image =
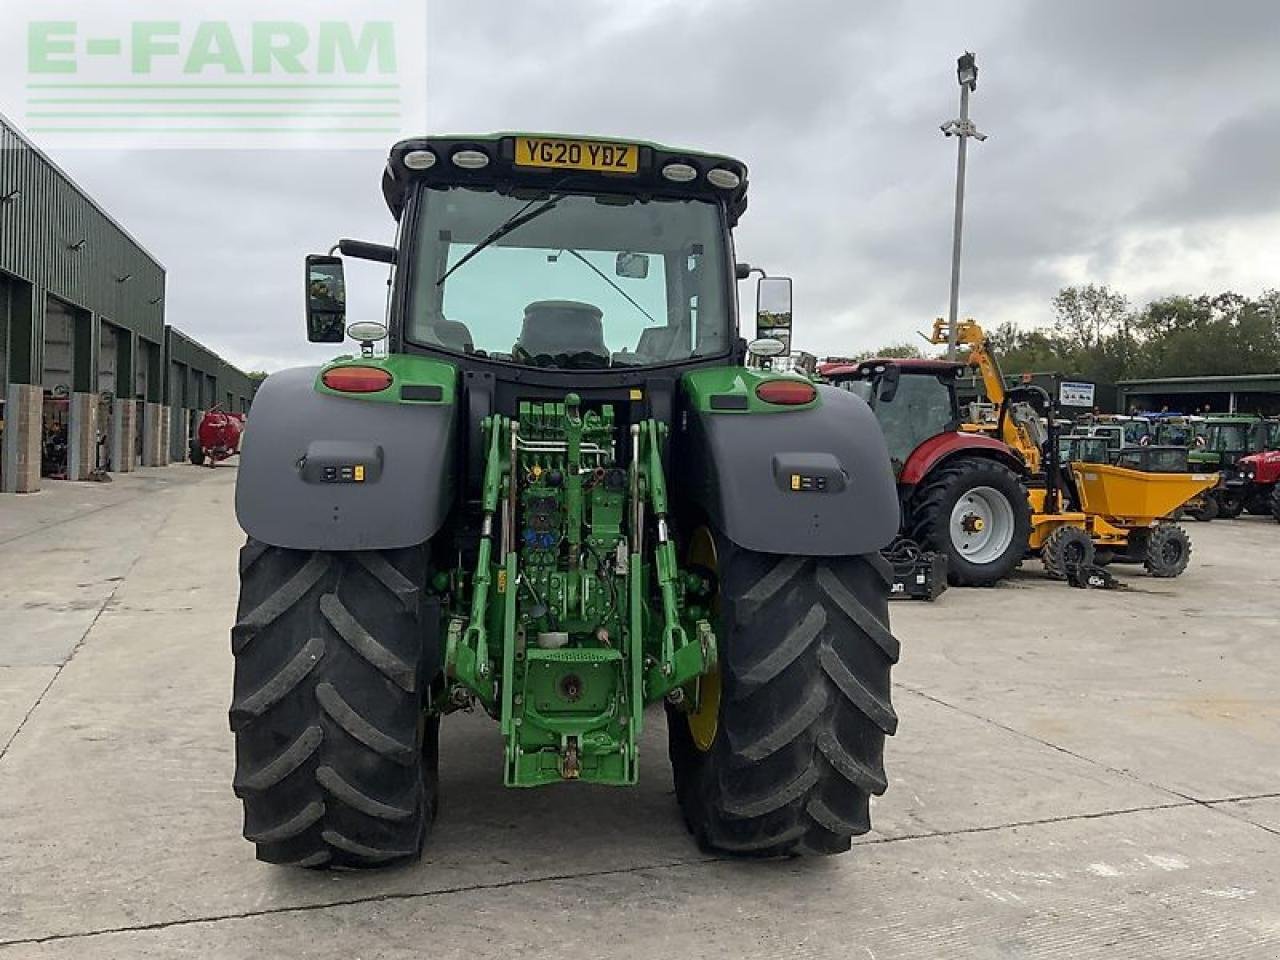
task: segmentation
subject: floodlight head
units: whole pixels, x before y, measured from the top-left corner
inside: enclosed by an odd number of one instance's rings
[[[975,55],[971,52],[966,51],[957,61],[957,74],[959,85],[968,87],[970,91],[975,91],[978,72],[975,60]]]

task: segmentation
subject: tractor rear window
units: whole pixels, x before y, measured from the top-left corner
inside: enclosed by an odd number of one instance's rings
[[[1249,426],[1241,423],[1217,423],[1209,425],[1207,445],[1208,450],[1224,452],[1246,450],[1249,446]]]
[[[1124,442],[1128,445],[1139,445],[1145,440],[1149,440],[1152,432],[1150,423],[1144,420],[1133,420],[1125,423],[1123,427]]]
[[[843,379],[835,382],[834,386],[852,393],[869,403],[872,401],[873,385],[872,381],[860,379]]]
[[[953,395],[948,384],[933,376],[921,375],[902,375],[891,400],[873,398],[873,408],[882,429],[895,470],[899,470],[919,444],[934,436],[952,429],[955,415]]]
[[[518,196],[459,188],[424,191],[415,252],[413,294],[405,335],[413,342],[501,361],[540,367],[586,369],[651,366],[726,353],[731,346],[728,275],[720,208],[705,201],[541,193]]]

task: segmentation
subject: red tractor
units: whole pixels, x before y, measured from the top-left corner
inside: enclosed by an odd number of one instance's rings
[[[955,380],[970,364],[936,359],[873,359],[855,363],[827,363],[818,368],[823,378],[862,397],[872,408],[884,432],[898,486],[902,515],[901,533],[924,548],[946,555],[949,582],[954,585],[987,587],[1008,576],[1027,552],[1031,525],[1031,509],[1023,479],[1033,466],[1010,445],[980,430],[963,430]],[[1005,423],[1008,412],[1003,403],[996,436],[1022,429]]]
[[[1236,464],[1232,473],[1225,478],[1224,487],[1238,494],[1246,512],[1257,515],[1271,515],[1280,523],[1280,450],[1269,450],[1242,457]]]
[[[239,453],[240,440],[244,427],[245,415],[224,412],[218,405],[204,413],[191,441],[189,454],[191,463],[198,465],[206,464],[213,468],[217,462]]]

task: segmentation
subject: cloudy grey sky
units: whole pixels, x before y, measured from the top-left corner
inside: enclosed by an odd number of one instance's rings
[[[884,3],[847,0],[635,0],[625,5],[586,0],[429,0],[428,93],[431,132],[519,129],[631,136],[732,153],[751,166],[751,204],[738,233],[739,257],[796,279],[796,344],[821,354],[850,352],[908,339],[946,309],[955,149],[937,127],[957,113],[954,58],[966,48],[977,51],[981,73],[972,115],[990,140],[971,149],[962,310],[987,322],[1044,323],[1050,298],[1064,283],[1108,282],[1138,302],[1166,293],[1229,289],[1251,294],[1280,283],[1280,5],[1272,0],[1054,0]],[[103,152],[55,150],[52,155],[168,266],[168,320],[247,368],[276,368],[329,355],[303,340],[300,258],[345,236],[388,241],[392,228],[378,189],[382,153]],[[366,317],[380,304],[381,269],[352,269],[348,281],[365,289]]]

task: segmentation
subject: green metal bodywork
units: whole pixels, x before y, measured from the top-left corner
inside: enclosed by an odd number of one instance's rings
[[[698,411],[718,414],[775,413],[809,409],[819,406],[821,402],[816,393],[814,400],[807,404],[786,406],[773,404],[760,400],[755,391],[762,383],[777,380],[791,380],[809,383],[813,382],[799,374],[778,373],[763,369],[739,367],[718,367],[700,370],[686,374],[683,379],[683,385],[693,408]],[[712,407],[712,396],[719,397],[731,396],[745,398],[747,406],[734,409]]]
[[[394,403],[406,402],[451,404],[455,402],[457,382],[457,369],[452,364],[429,357],[412,354],[392,354],[379,357],[340,357],[323,366],[316,377],[315,388],[320,393],[347,398],[353,397],[371,402]],[[322,379],[325,373],[337,367],[375,367],[386,370],[392,377],[392,383],[382,391],[357,394],[335,391],[326,386]],[[439,400],[407,400],[401,395],[404,386],[436,386],[441,388]]]

